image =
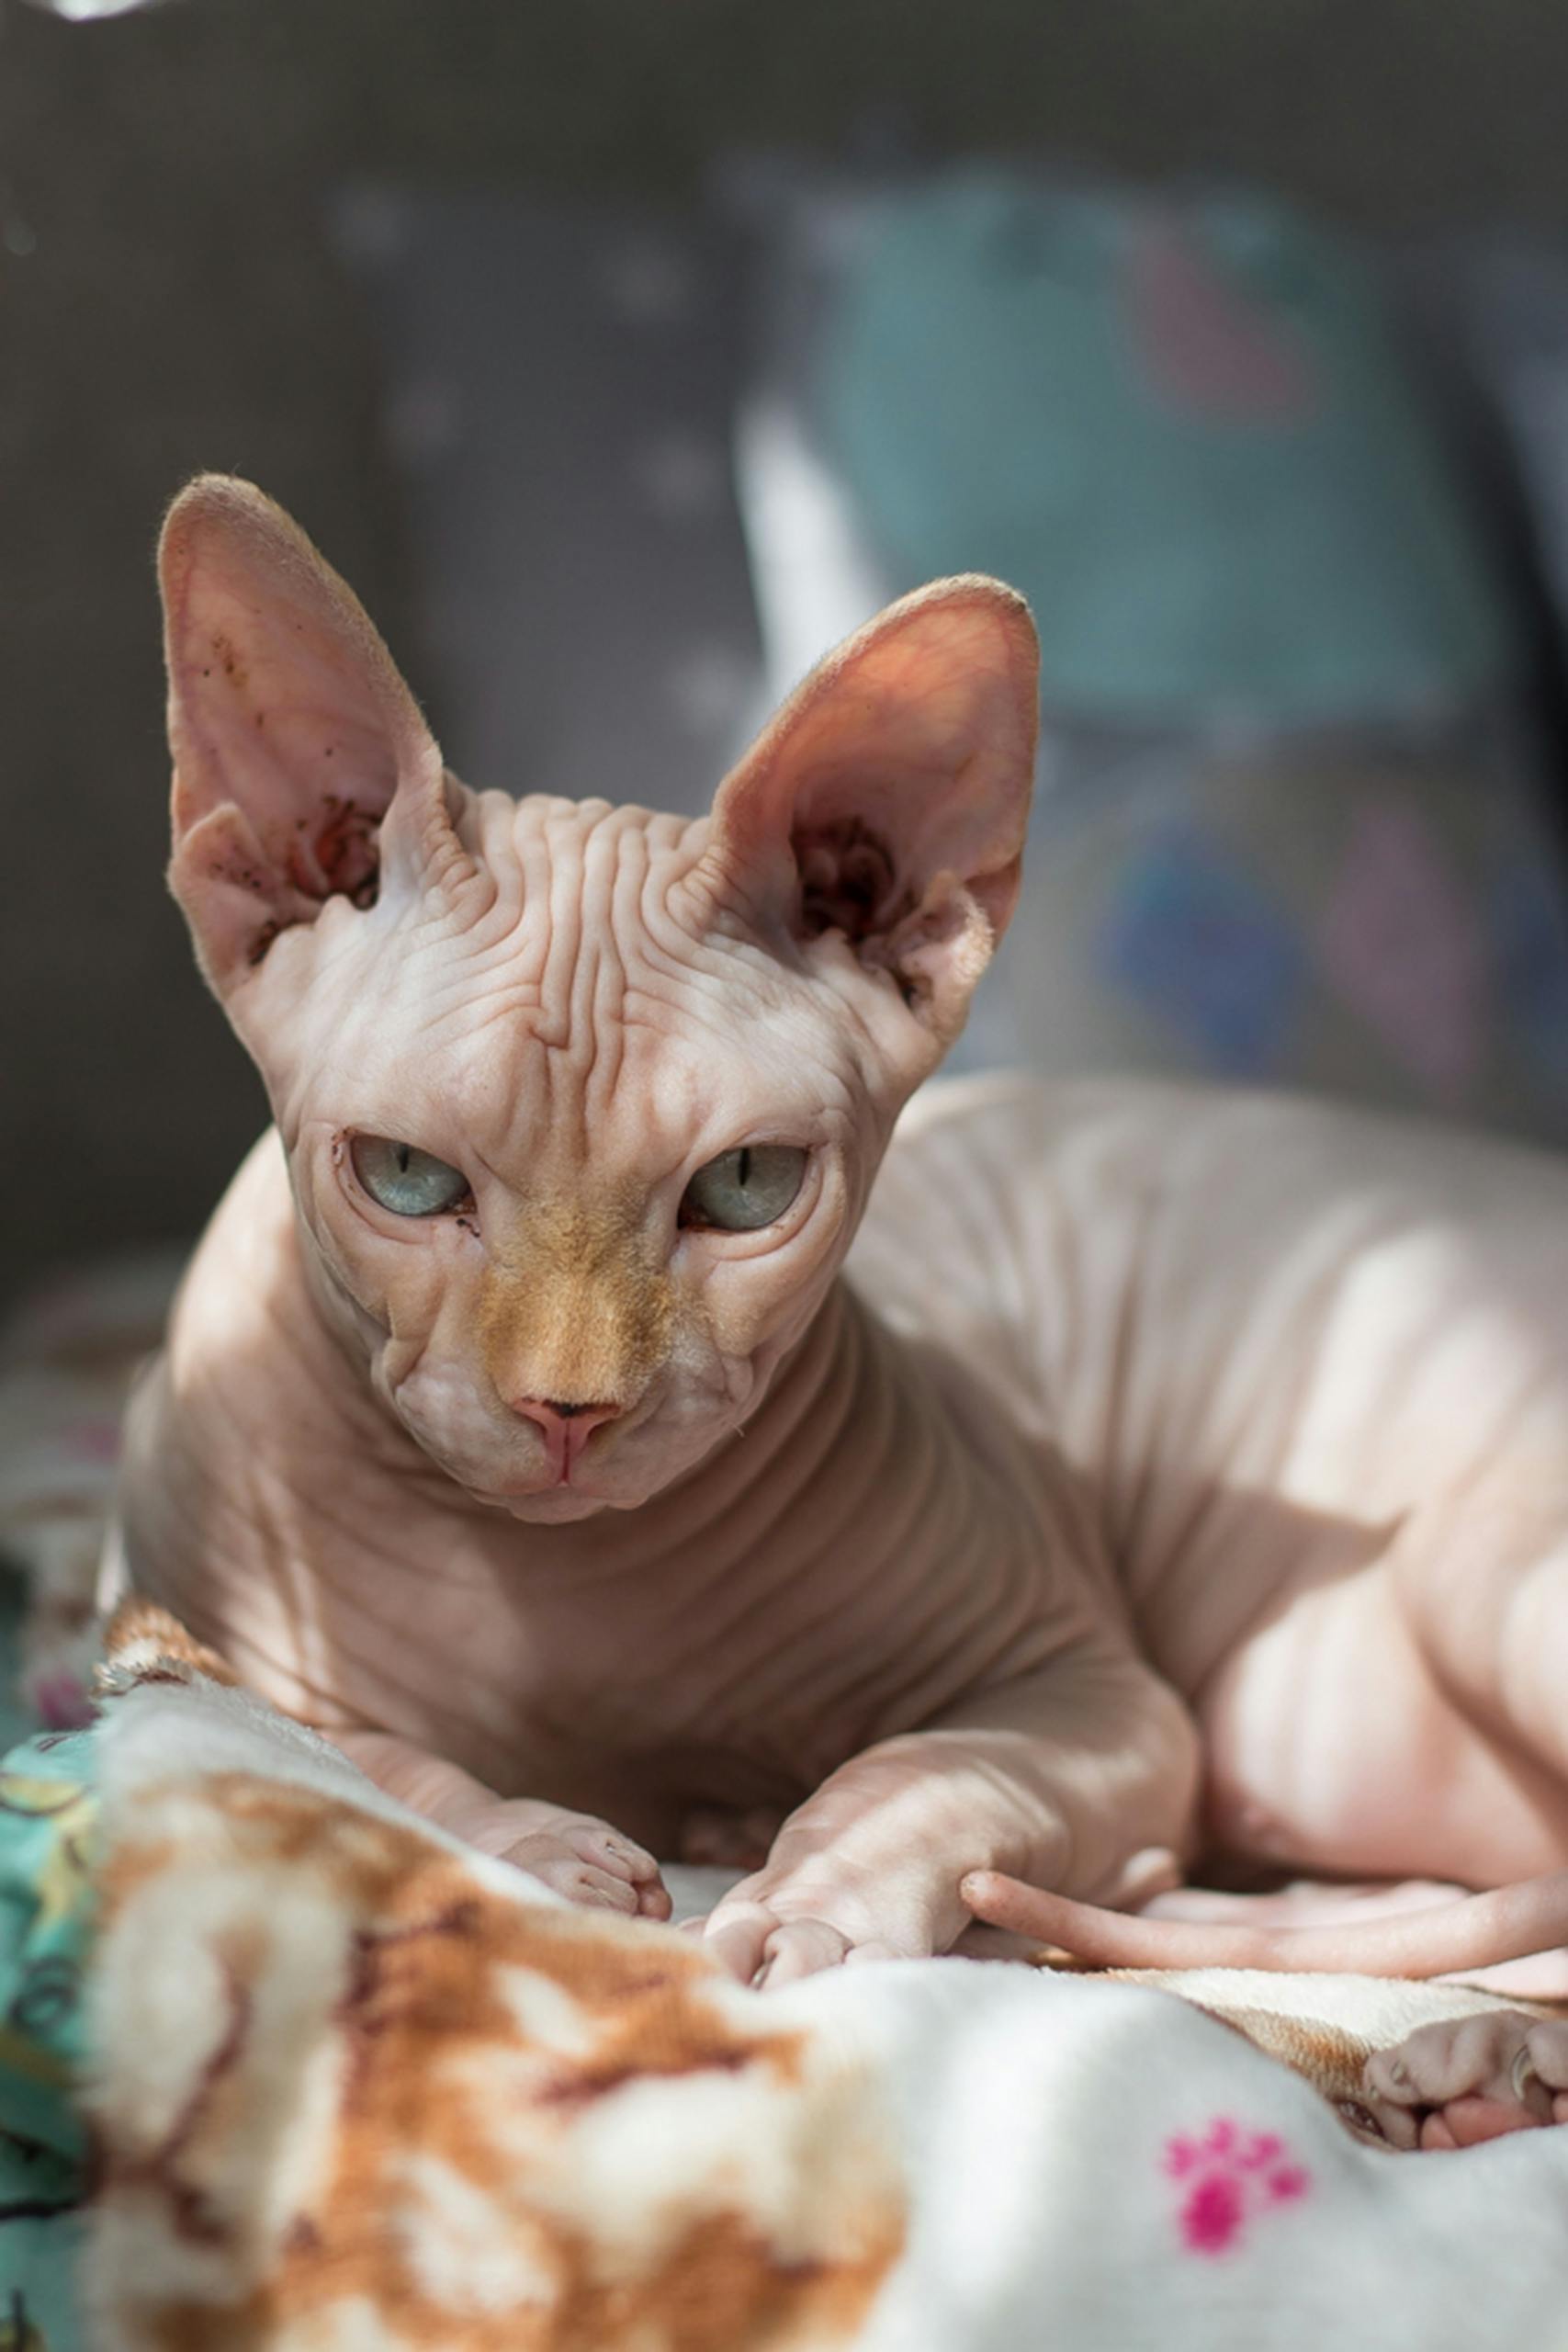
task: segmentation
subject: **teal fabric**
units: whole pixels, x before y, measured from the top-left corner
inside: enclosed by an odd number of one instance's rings
[[[74,2294],[85,2187],[86,2141],[72,2094],[83,2056],[82,1977],[92,1925],[92,1868],[96,1800],[92,1734],[43,1735],[12,1749],[0,1765],[0,2352],[79,2352],[83,2338]]]
[[[894,202],[841,277],[826,328],[813,403],[829,454],[897,577],[912,581],[968,569],[995,571],[1028,594],[1041,631],[1044,701],[1065,712],[1136,721],[1240,714],[1269,723],[1360,719],[1449,707],[1497,683],[1506,667],[1509,619],[1399,363],[1368,277],[1349,249],[1281,207],[1258,200],[1145,201],[1042,189],[1019,175],[962,172]]]

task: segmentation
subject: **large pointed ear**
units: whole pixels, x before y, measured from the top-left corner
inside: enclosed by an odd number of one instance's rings
[[[1027,606],[1010,588],[977,575],[938,582],[888,608],[822,662],[781,710],[718,791],[707,857],[768,928],[783,925],[801,943],[834,940],[870,971],[887,975],[938,1053],[961,1028],[970,996],[1016,903],[1032,779],[1037,725],[1038,645]]]
[[[185,912],[209,982],[223,996],[258,965],[279,931],[312,921],[333,895],[364,907],[376,898],[395,831],[388,818],[396,802],[398,846],[412,865],[455,845],[447,820],[441,755],[394,663],[356,599],[282,509],[250,484],[223,476],[198,477],[174,503],[162,534],[159,564],[164,612],[171,745],[175,762],[171,885]]]

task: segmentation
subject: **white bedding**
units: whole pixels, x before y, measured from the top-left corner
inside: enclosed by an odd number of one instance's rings
[[[96,2271],[112,2352],[167,2343],[150,2314],[198,2290],[211,2314],[182,2345],[229,2346],[243,2274],[260,2278],[306,2211],[330,2249],[344,2189],[332,2155],[354,2126],[355,2069],[343,2061],[344,1982],[429,1870],[474,1905],[481,1968],[502,1970],[511,2009],[475,2065],[476,1996],[424,2023],[417,2078],[401,2073],[401,2153],[378,2145],[375,2181],[357,2180],[355,2231],[385,2256],[381,2273],[338,2260],[246,2346],[375,2352],[428,2340],[400,2322],[390,2247],[416,2245],[454,2301],[442,2341],[452,2347],[857,2346],[857,2352],[1483,2352],[1568,2346],[1568,2132],[1526,2132],[1459,2154],[1396,2155],[1359,2143],[1308,2083],[1183,1999],[1139,1985],[957,1961],[853,1967],[762,1995],[710,1975],[692,1937],[564,1908],[535,1883],[454,1849],[265,1707],[164,1659],[146,1640],[128,1655],[99,1737],[109,1904],[95,1991],[107,2190],[96,2212]],[[230,2073],[225,2105],[187,2134],[175,2187],[147,2178],[147,2100],[166,2117],[231,2034],[237,1971],[258,2062]],[[1303,1990],[1316,2011],[1375,2040],[1447,1998],[1440,1990],[1317,1980]],[[620,2284],[615,2306],[573,2303],[536,2249],[541,2222],[572,2229],[581,2263]],[[785,2286],[744,2303],[716,2336],[741,2239]],[[245,2257],[181,2240],[179,2198],[207,2198]],[[1289,2000],[1285,1988],[1208,1979],[1200,1996]],[[483,2164],[458,2154],[457,2109],[492,2135]],[[553,1960],[502,1961],[505,1939],[548,1934]],[[397,1847],[372,1895],[366,1853],[383,1827]],[[760,2086],[750,2061],[783,2036],[792,2052]],[[666,1970],[684,1986],[682,2021],[648,1989]],[[130,2271],[142,2281],[141,2318],[118,2307]],[[244,2153],[270,2133],[272,2160],[259,2170]],[[332,2277],[378,2282],[345,2300]],[[177,1981],[191,1990],[175,2006],[154,1989]],[[440,2170],[469,2166],[461,2198]],[[221,1981],[232,2015],[206,2012]]]

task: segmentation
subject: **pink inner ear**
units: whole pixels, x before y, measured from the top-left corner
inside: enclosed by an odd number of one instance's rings
[[[366,903],[375,896],[378,830],[399,780],[393,745],[372,693],[309,616],[288,606],[276,613],[259,602],[234,613],[234,600],[197,581],[183,629],[171,635],[172,728],[177,764],[174,816],[176,836],[220,806],[241,809],[272,879],[318,901],[339,891]]]
[[[327,792],[315,808],[293,820],[293,838],[284,835],[272,853],[292,888],[307,899],[319,902],[333,895],[344,895],[358,908],[374,905],[379,884],[378,831],[386,808],[364,804],[347,796]]]
[[[175,761],[173,881],[213,977],[256,963],[277,931],[310,919],[329,898],[341,895],[362,908],[374,902],[379,884],[380,824],[402,786],[438,817],[442,808],[440,756],[391,661],[355,599],[285,514],[247,484],[210,479],[194,485],[171,511],[162,557],[170,689],[170,732]]]
[[[715,852],[733,871],[773,877],[769,894],[805,937],[838,930],[871,962],[901,968],[904,953],[919,944],[922,968],[934,978],[941,940],[956,941],[964,906],[969,924],[998,933],[1011,910],[1032,786],[1036,714],[1036,665],[1032,628],[1021,602],[993,582],[967,580],[939,583],[886,612],[822,664],[785,707],[724,786],[715,808]]]

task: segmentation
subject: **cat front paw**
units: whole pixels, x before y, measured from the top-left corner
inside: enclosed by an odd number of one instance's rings
[[[462,1832],[468,1842],[536,1878],[576,1905],[610,1909],[625,1916],[660,1921],[670,1918],[671,1905],[654,1858],[634,1841],[598,1818],[524,1801],[500,1801],[478,1817],[463,1822]]]
[[[886,1939],[868,1936],[859,1939],[829,1919],[807,1916],[781,1917],[766,1905],[727,1905],[712,1915],[703,1932],[709,1950],[737,1980],[756,1989],[773,1988],[847,1962],[911,1957]]]
[[[894,1884],[873,1890],[855,1882],[792,1871],[781,1880],[763,1871],[732,1890],[701,1926],[706,1947],[741,1984],[771,1989],[829,1968],[868,1961],[929,1957],[950,1947],[957,1922],[939,1918],[936,1907],[914,1890]]]

